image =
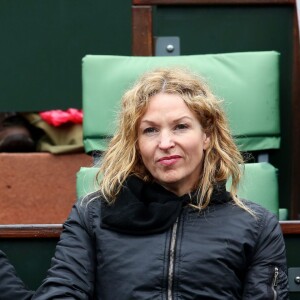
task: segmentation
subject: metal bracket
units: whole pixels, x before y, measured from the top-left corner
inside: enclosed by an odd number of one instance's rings
[[[269,162],[269,154],[267,153],[260,153],[257,157],[257,161],[261,163],[262,162]]]
[[[171,36],[169,37],[155,37],[155,50],[154,55],[157,56],[176,56],[180,55],[180,39],[179,37]]]
[[[288,271],[289,291],[292,292],[300,292],[300,267],[296,267],[298,268],[289,268]]]

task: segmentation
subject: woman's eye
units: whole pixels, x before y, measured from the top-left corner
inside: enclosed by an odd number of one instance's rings
[[[183,130],[188,128],[188,125],[186,124],[180,124],[176,125],[175,129],[179,130]]]
[[[157,131],[156,128],[152,127],[148,127],[150,128],[145,128],[143,131],[144,134],[152,134],[156,132]]]

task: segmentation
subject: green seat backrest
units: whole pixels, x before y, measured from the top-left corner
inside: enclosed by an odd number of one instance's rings
[[[83,100],[84,120],[83,129],[85,152],[106,149],[107,139],[114,134],[114,119],[122,95],[135,81],[140,74],[155,68],[174,65],[188,68],[204,77],[219,97],[223,99],[229,117],[231,128],[241,150],[246,151],[279,148],[280,134],[278,102],[279,104],[279,53],[271,51],[264,52],[252,52],[221,54],[160,57],[133,57],[121,56],[89,55],[83,58]]]
[[[249,163],[245,164],[244,175],[239,187],[238,194],[240,198],[248,199],[254,202],[258,203],[266,208],[278,216],[279,211],[278,192],[278,186],[277,169],[269,163]],[[230,187],[230,180],[227,184],[228,188]]]

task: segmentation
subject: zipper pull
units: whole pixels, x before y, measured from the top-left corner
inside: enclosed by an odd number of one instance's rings
[[[273,287],[277,287],[278,281],[279,270],[277,266],[276,268],[275,266],[274,271],[273,284],[272,282]]]
[[[277,291],[276,288],[278,284],[278,279],[279,271],[278,267],[275,267],[274,270],[274,274],[272,283],[273,299],[276,300],[278,299]]]

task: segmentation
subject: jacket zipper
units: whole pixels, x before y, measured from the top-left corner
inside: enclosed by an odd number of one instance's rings
[[[277,300],[277,292],[276,288],[277,290],[278,280],[279,271],[278,267],[275,267],[274,270],[274,274],[272,284],[272,289],[274,297],[274,298],[272,299]]]
[[[169,259],[168,278],[167,300],[172,300],[173,298],[172,294],[173,286],[174,267],[175,255],[175,250],[177,235],[178,221],[178,217],[176,221],[173,225],[172,228],[171,236],[171,240],[169,254]]]

